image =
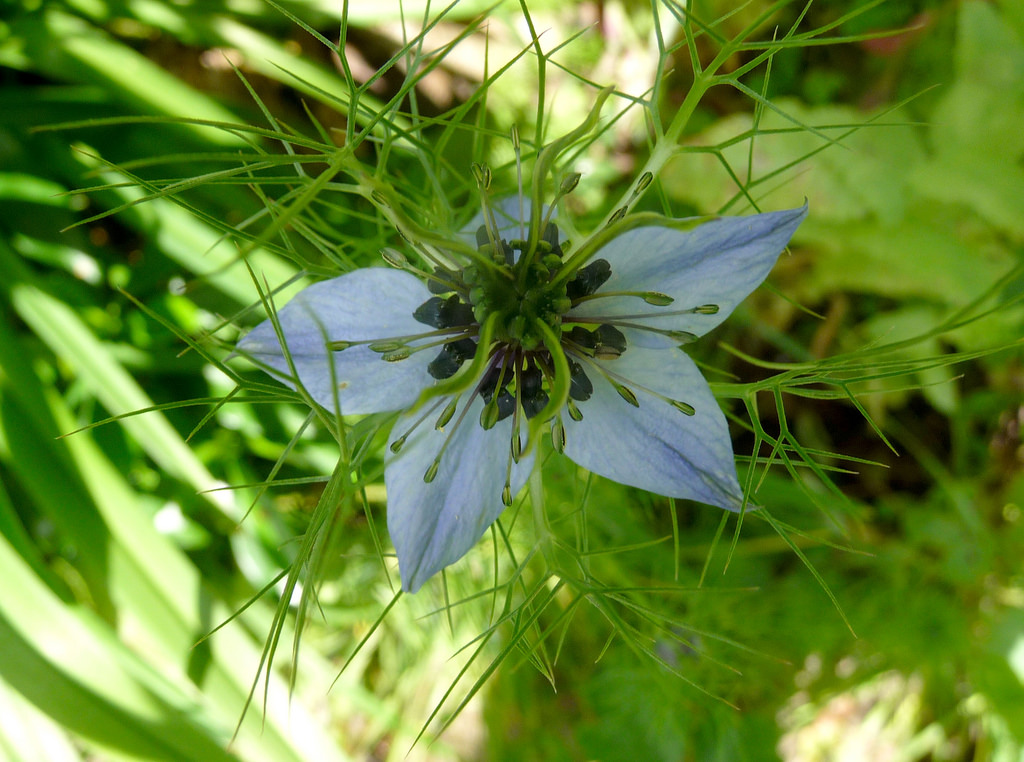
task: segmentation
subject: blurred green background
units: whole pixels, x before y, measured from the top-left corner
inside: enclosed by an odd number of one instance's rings
[[[334,94],[346,90],[339,62],[290,16],[337,40],[341,2],[6,0],[0,14],[0,760],[636,760],[1024,760],[1024,369],[1019,341],[1024,322],[1024,3],[973,0],[875,4],[831,32],[836,38],[908,26],[900,36],[784,51],[744,81],[807,125],[850,125],[879,120],[783,175],[774,172],[825,145],[810,132],[767,134],[792,122],[725,89],[711,91],[692,121],[687,143],[721,150],[682,154],[658,179],[677,213],[717,211],[737,192],[724,166],[751,166],[772,209],[810,201],[811,213],[769,282],[699,348],[700,359],[747,382],[769,375],[725,347],[769,363],[807,363],[864,347],[900,343],[901,370],[888,375],[885,356],[856,390],[877,431],[848,400],[786,395],[784,423],[801,444],[831,466],[835,492],[810,475],[770,469],[757,498],[800,534],[791,535],[820,580],[769,526],[747,520],[723,576],[732,524],[719,542],[719,512],[680,503],[679,583],[703,588],[658,599],[670,632],[636,630],[664,666],[611,635],[602,611],[555,597],[537,626],[558,625],[557,660],[512,650],[440,736],[440,724],[503,646],[500,626],[481,659],[459,670],[489,624],[487,607],[444,607],[440,586],[400,600],[373,629],[394,595],[374,548],[385,517],[380,477],[365,490],[373,525],[360,508],[339,515],[330,564],[294,665],[289,663],[294,621],[285,622],[281,652],[232,741],[254,680],[286,570],[339,453],[297,405],[279,402],[215,404],[235,386],[222,371],[184,344],[232,320],[252,325],[257,292],[224,232],[264,212],[259,195],[242,184],[200,184],[178,197],[131,204],[144,195],[132,178],[188,178],[247,146],[244,136],[175,119],[268,125],[236,67],[274,119],[303,133],[346,128]],[[658,51],[650,4],[613,0],[589,3],[529,2],[546,46],[583,34],[561,52],[548,84],[555,134],[578,123],[591,105],[584,79],[640,95],[651,85]],[[644,548],[611,555],[604,572],[623,586],[673,580],[675,558],[670,511],[665,500],[597,480],[587,484],[588,519],[607,546]],[[518,4],[490,8],[486,43],[477,16],[488,4],[466,1],[453,6],[433,31],[444,41],[468,35],[414,91],[421,115],[444,114],[470,99],[484,77],[485,52],[504,62],[527,42]],[[413,33],[441,11],[421,3],[349,2],[347,61],[357,82],[366,80],[403,45],[403,17]],[[594,146],[579,195],[592,210],[623,187],[647,149],[642,121],[623,119]],[[537,88],[514,70],[478,117],[500,132],[531,115]],[[770,5],[705,0],[693,8],[728,38]],[[544,474],[548,505],[568,511],[580,499],[578,474],[554,460]],[[287,251],[269,244],[249,253],[252,268],[276,286],[298,271]],[[453,591],[465,597],[491,584],[472,557],[447,576]],[[682,46],[666,71],[668,112],[686,91],[689,60]],[[802,24],[821,28],[858,6],[854,1],[812,4]],[[389,100],[402,78],[392,70],[367,91],[364,108]],[[777,435],[782,422],[772,397],[761,395],[758,409],[763,429]],[[121,116],[158,118],[51,131],[37,127]],[[792,25],[804,7],[782,6],[761,37]],[[461,673],[463,683],[413,746],[445,691]],[[353,261],[395,241],[383,227]],[[83,426],[155,406],[160,409],[62,437]],[[208,639],[203,638],[267,586],[266,594]],[[756,122],[765,139],[726,145]],[[754,438],[737,425],[737,453],[749,454]],[[320,222],[343,238],[327,208]]]

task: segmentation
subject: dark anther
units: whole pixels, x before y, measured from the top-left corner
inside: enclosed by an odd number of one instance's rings
[[[477,348],[477,343],[471,339],[466,338],[447,343],[444,348],[448,350],[463,361],[470,359],[475,355]]]
[[[486,372],[480,383],[479,392],[485,403],[489,403],[495,391],[499,379],[502,375],[502,365],[495,365]],[[511,379],[512,374],[510,370],[505,370],[502,386],[503,391]]]
[[[560,257],[562,256],[562,251],[559,242],[559,232],[557,226],[553,223],[549,222],[546,227],[543,234],[542,239],[550,245],[552,253],[553,253]]]
[[[530,366],[521,371],[518,378],[520,386],[521,403],[526,417],[531,419],[544,409],[548,402],[549,396],[543,388],[543,375],[540,369],[534,366]]]
[[[472,307],[463,303],[457,295],[453,295],[445,299],[436,296],[430,298],[414,311],[413,316],[417,321],[439,329],[469,325],[473,323],[474,319]]]
[[[574,300],[594,294],[609,278],[612,273],[609,261],[602,259],[598,259],[578,271],[573,279],[567,283],[567,296]]]
[[[593,349],[597,344],[597,338],[594,333],[581,326],[576,325],[571,330],[564,334],[565,338],[570,341],[585,349]]]
[[[444,327],[455,327],[471,325],[475,320],[472,306],[465,303],[455,294],[446,300],[441,312],[441,316],[445,323]]]
[[[429,278],[427,284],[429,291],[434,294],[442,294],[451,292],[454,286],[459,284],[460,280],[459,273],[438,267],[434,269],[433,274],[436,278]]]
[[[507,241],[503,239],[497,243],[502,254],[494,258],[499,263],[503,261],[504,264],[509,266],[513,265],[515,260],[514,251]]]
[[[571,376],[569,395],[572,399],[579,401],[585,401],[590,398],[593,392],[593,385],[589,378],[584,371],[582,365],[570,359],[568,362]]]
[[[429,363],[427,370],[430,375],[437,380],[441,380],[449,378],[455,374],[466,360],[471,358],[475,353],[477,345],[472,339],[464,338],[444,345],[441,351],[435,359]]]
[[[528,419],[533,417],[547,405],[549,395],[543,389],[543,375],[541,370],[532,364],[517,373],[517,382],[519,386],[519,396],[524,413]]]
[[[618,355],[626,350],[627,344],[625,337],[622,332],[613,326],[608,324],[601,324],[595,332],[597,340],[597,349],[613,350]]]
[[[433,361],[429,363],[427,367],[428,372],[434,379],[441,380],[449,378],[457,373],[463,362],[457,359],[448,351],[447,344]]]
[[[518,375],[518,380],[521,387],[522,394],[524,398],[535,396],[542,389],[543,377],[541,370],[534,365],[530,364],[521,371]]]
[[[513,395],[503,388],[497,399],[498,415],[498,421],[504,420],[514,412],[515,406],[515,399]]]
[[[513,413],[515,406],[515,397],[508,391],[507,386],[511,380],[512,372],[506,368],[501,388],[498,394],[496,403],[498,411],[498,421],[503,420]],[[502,366],[497,365],[488,370],[480,384],[480,395],[486,404],[490,403],[493,397],[499,380],[502,376]]]
[[[475,235],[476,237],[476,244],[478,248],[490,243],[490,239],[486,225],[480,225],[477,230]]]
[[[442,328],[441,311],[445,300],[440,297],[436,296],[430,298],[421,305],[414,311],[413,316],[417,321],[436,328]]]

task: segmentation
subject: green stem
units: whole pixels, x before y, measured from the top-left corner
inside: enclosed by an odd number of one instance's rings
[[[656,178],[664,166],[676,153],[678,142],[690,119],[706,93],[715,83],[716,77],[707,73],[708,70],[715,71],[719,62],[717,57],[714,62],[698,76],[664,134],[657,141],[647,161],[637,174],[638,178],[649,172]],[[600,225],[601,229],[607,226],[616,212],[627,205],[633,198],[634,190],[632,184],[623,193],[617,202],[610,210]]]
[[[524,285],[525,278],[534,255],[542,232],[541,227],[543,185],[547,175],[559,155],[570,145],[580,139],[593,130],[599,120],[602,106],[613,91],[613,87],[606,87],[598,93],[594,106],[584,121],[575,129],[543,148],[535,161],[532,180],[532,208],[528,244],[522,255],[518,267],[520,288]]]
[[[546,513],[544,509],[544,495],[542,471],[536,464],[531,473],[529,481],[529,489],[530,499],[539,549],[550,570],[556,569],[554,550],[554,538],[547,521]]]

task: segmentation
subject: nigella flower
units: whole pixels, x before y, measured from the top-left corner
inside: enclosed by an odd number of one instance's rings
[[[258,325],[239,342],[237,349],[294,386],[300,385],[324,408],[348,415],[403,411],[392,429],[385,465],[388,528],[397,553],[403,589],[413,592],[438,571],[464,556],[523,487],[532,467],[541,426],[550,428],[554,448],[593,473],[661,495],[691,499],[734,511],[744,506],[725,417],[694,362],[679,347],[717,326],[766,276],[805,215],[806,208],[740,217],[680,221],[645,215],[625,218],[567,252],[549,210],[516,200],[495,210],[485,200],[473,246],[454,239],[450,250],[420,248],[432,260],[429,271],[416,269],[395,251],[384,257],[402,269],[364,268],[307,287],[277,313],[281,341],[271,320]]]

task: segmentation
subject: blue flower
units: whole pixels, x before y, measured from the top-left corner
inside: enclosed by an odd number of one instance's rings
[[[318,404],[345,415],[402,411],[392,431],[385,467],[389,529],[398,557],[403,589],[413,593],[440,570],[464,556],[527,481],[541,426],[550,426],[554,448],[593,473],[658,494],[695,500],[733,511],[744,505],[725,417],[694,362],[679,347],[716,327],[767,275],[806,214],[806,208],[705,221],[664,219],[642,214],[623,219],[568,252],[547,212],[532,214],[527,203],[523,222],[503,209],[486,209],[471,245],[456,239],[450,251],[434,252],[431,272],[367,267],[301,290],[277,315],[285,350],[271,321],[264,322],[241,339],[237,349],[294,387],[300,384]]]

